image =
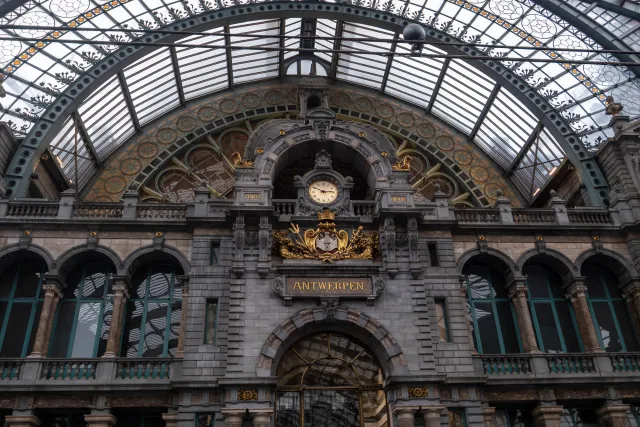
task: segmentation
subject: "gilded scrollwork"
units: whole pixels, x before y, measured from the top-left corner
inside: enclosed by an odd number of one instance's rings
[[[362,225],[350,235],[344,230],[336,230],[335,219],[335,214],[327,209],[318,213],[319,222],[316,229],[308,229],[301,233],[299,225],[294,224],[287,230],[273,231],[274,251],[287,259],[314,259],[329,263],[334,261],[348,259],[372,259],[379,251],[379,237],[377,232],[364,233]]]

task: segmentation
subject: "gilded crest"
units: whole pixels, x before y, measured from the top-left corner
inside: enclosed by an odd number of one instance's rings
[[[372,259],[379,251],[379,237],[377,232],[364,233],[362,225],[350,234],[344,230],[337,230],[334,221],[336,215],[327,209],[318,213],[319,222],[316,229],[306,229],[302,235],[298,225],[292,224],[288,230],[274,231],[274,250],[284,258],[291,259],[316,259],[328,262],[344,259]]]

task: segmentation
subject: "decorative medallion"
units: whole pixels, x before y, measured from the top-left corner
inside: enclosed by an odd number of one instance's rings
[[[156,138],[159,143],[165,145],[173,143],[177,138],[178,134],[174,129],[170,128],[162,128],[157,131]]]
[[[237,102],[233,99],[229,98],[226,98],[221,101],[219,105],[219,109],[224,113],[229,114],[233,113],[237,111],[239,107]]]
[[[276,105],[281,103],[283,99],[282,93],[277,90],[271,89],[264,93],[264,100],[267,104],[272,105]]]
[[[375,108],[376,113],[382,118],[387,119],[389,119],[393,117],[395,113],[394,109],[390,104],[384,103],[380,103],[382,104],[378,104]]]
[[[454,149],[455,147],[455,142],[453,138],[451,136],[447,135],[441,135],[436,138],[436,144],[438,148],[444,151],[450,151]]]
[[[301,235],[299,226],[293,223],[289,230],[273,231],[274,242],[273,249],[284,258],[291,259],[314,259],[330,263],[334,261],[345,259],[372,259],[375,254],[379,252],[379,237],[377,232],[372,232],[364,235],[362,225],[350,235],[344,230],[336,230],[335,219],[335,214],[327,209],[318,213],[319,222],[316,229],[308,229]]]
[[[364,97],[360,97],[355,100],[355,101],[354,105],[356,109],[362,112],[370,112],[373,108],[373,103],[370,98]]]
[[[474,165],[476,166],[472,166],[469,170],[469,174],[472,178],[473,179],[478,182],[484,182],[488,180],[490,176],[489,174],[489,170],[485,167],[480,165]]]
[[[337,91],[339,92],[336,92],[332,93],[331,98],[332,103],[340,107],[347,107],[352,104],[351,103],[351,99],[349,95],[343,92]]]
[[[462,166],[467,166],[471,164],[472,163],[474,159],[473,155],[470,151],[463,149],[458,149],[453,152],[453,158],[455,162]]]
[[[253,389],[251,390],[243,390],[239,389],[238,392],[238,400],[248,401],[249,400],[258,400],[258,394],[257,390]]]
[[[217,115],[217,112],[213,107],[209,106],[204,106],[197,110],[197,116],[199,120],[205,122],[209,122],[215,119]]]
[[[407,127],[413,127],[415,124],[415,119],[413,115],[407,112],[402,112],[396,116],[396,120],[400,126]]]
[[[136,158],[128,158],[123,160],[120,164],[120,170],[123,174],[128,175],[133,175],[138,173],[142,169],[142,164],[140,160]]]
[[[497,200],[498,196],[498,192],[503,192],[504,194],[504,191],[502,187],[499,183],[495,182],[490,182],[484,185],[484,193],[486,197],[493,200]]]
[[[179,130],[183,132],[189,132],[195,129],[198,123],[195,117],[188,115],[182,115],[176,120],[176,125]]]
[[[297,99],[298,95],[297,93],[297,89],[292,89],[288,91],[287,90],[286,99],[287,101],[293,103],[297,103]]]
[[[142,158],[146,159],[155,157],[158,154],[159,150],[158,146],[154,143],[150,142],[143,142],[138,146],[137,151],[138,155]]]
[[[434,137],[436,133],[436,129],[435,128],[431,123],[427,122],[423,122],[418,126],[417,131],[420,136],[424,138],[430,138]]]
[[[410,387],[408,388],[408,392],[409,398],[423,398],[428,396],[429,392],[428,393],[428,389],[427,385],[422,387]]]
[[[259,96],[257,94],[253,93],[246,93],[242,98],[242,103],[243,107],[250,109],[256,108],[257,107],[261,104],[261,100]]]
[[[104,185],[104,189],[109,193],[113,194],[117,194],[123,191],[127,185],[127,181],[123,177],[119,176],[112,176],[105,181]]]

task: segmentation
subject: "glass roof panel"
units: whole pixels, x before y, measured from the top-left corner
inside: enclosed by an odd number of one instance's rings
[[[301,24],[302,20],[299,18],[294,18],[290,19],[286,19],[285,24],[285,35],[293,38],[289,38],[285,39],[283,47],[293,49],[300,47],[300,39],[298,38],[301,34]],[[285,60],[290,58],[298,54],[298,52],[294,50],[288,50],[284,52],[284,56]]]
[[[433,113],[449,123],[467,133],[471,132],[483,109],[495,84],[493,80],[464,62],[460,60],[451,60],[447,71],[433,106]]]
[[[75,129],[74,122],[70,116],[64,123],[61,129],[54,138],[50,147],[53,153],[57,158],[66,177],[72,182],[75,178],[75,158],[74,154],[75,150]],[[78,154],[78,180],[81,186],[90,178],[90,174],[93,170],[93,162],[89,154],[86,149],[86,141],[78,134],[77,138]]]
[[[336,34],[336,20],[318,19],[316,23],[316,32],[317,36],[322,37],[334,37]],[[334,50],[334,40],[316,40],[315,44],[318,49],[329,50]],[[314,54],[328,63],[331,63],[332,57],[332,53],[322,52],[318,52]]]
[[[278,75],[279,63],[279,55],[277,51],[251,50],[241,50],[231,49],[232,60],[233,80],[233,84],[274,77]],[[233,25],[229,28],[232,34],[259,34],[263,37],[257,38],[245,38],[232,35],[230,41],[232,45],[240,47],[264,47],[279,48],[279,39],[275,37],[268,37],[279,35],[279,19],[274,19]]]
[[[179,100],[174,71],[168,47],[155,51],[142,58],[124,70],[125,79],[132,98],[135,110],[141,125],[148,123],[165,112],[179,105]]]

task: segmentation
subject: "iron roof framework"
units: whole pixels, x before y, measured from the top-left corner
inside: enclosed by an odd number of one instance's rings
[[[154,10],[141,0],[117,3],[110,11],[79,22],[77,15],[71,22],[102,28],[139,29],[141,42],[174,41],[251,47],[302,47],[311,40],[295,36],[336,36],[336,40],[315,40],[315,47],[333,52],[304,53],[180,47],[146,48],[109,45],[109,41],[132,41],[134,37],[120,34],[70,32],[58,34],[59,39],[101,41],[102,45],[51,43],[38,50],[35,42],[30,47],[35,51],[4,77],[10,101],[0,120],[11,120],[16,131],[29,134],[22,145],[36,153],[50,142],[68,174],[72,163],[69,157],[71,119],[56,122],[53,117],[92,117],[88,126],[83,120],[80,185],[87,182],[108,156],[136,132],[161,115],[196,98],[251,81],[281,77],[292,68],[282,66],[297,61],[296,71],[302,75],[307,67],[325,65],[328,76],[368,87],[417,105],[460,129],[485,150],[514,182],[529,201],[532,196],[531,188],[540,188],[565,155],[581,166],[595,202],[606,198],[604,179],[582,144],[610,135],[602,101],[605,92],[621,95],[627,114],[640,116],[640,107],[623,99],[640,93],[637,79],[630,69],[603,65],[588,74],[590,68],[528,62],[466,61],[446,58],[406,58],[410,46],[396,42],[405,20],[397,16],[414,18],[431,27],[430,40],[492,43],[496,48],[480,49],[425,45],[425,53],[443,54],[462,51],[468,54],[541,58],[549,53],[512,48],[506,51],[498,46],[531,46],[555,47],[612,48],[620,45],[601,45],[531,2],[512,0],[466,2],[443,0],[416,5],[412,1],[373,3],[367,7],[296,2],[226,7],[220,2],[212,5],[198,1],[164,1]],[[53,12],[58,0],[30,3],[32,8],[5,18],[2,23],[18,23],[37,11],[44,24],[71,25]],[[7,184],[16,196],[24,192],[24,177],[29,175],[21,162],[7,174]],[[141,33],[149,29],[206,30],[208,34],[185,37]],[[616,60],[610,55],[568,52],[557,52],[569,59]],[[46,37],[46,32],[35,30],[2,30],[8,35]],[[342,49],[361,50],[363,54],[334,52]],[[260,39],[243,39],[242,34],[260,34]],[[554,36],[544,38],[550,27],[557,28]],[[366,40],[383,37],[394,41],[374,42]],[[509,16],[504,19],[490,9],[498,9]],[[344,41],[338,37],[360,38],[364,41]],[[66,19],[80,11],[64,11]],[[365,55],[383,50],[387,55]],[[121,123],[120,130],[106,124]],[[268,19],[257,18],[269,12]]]

